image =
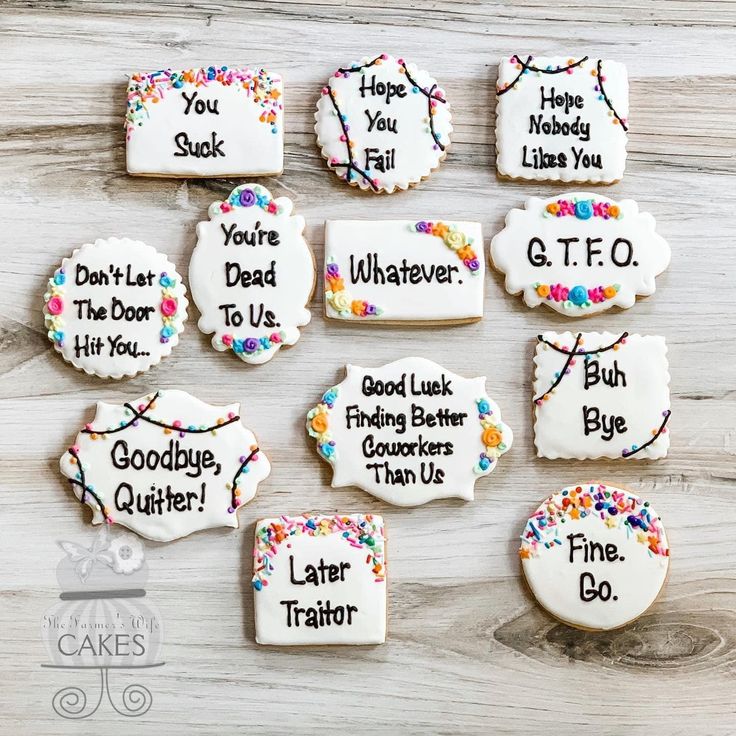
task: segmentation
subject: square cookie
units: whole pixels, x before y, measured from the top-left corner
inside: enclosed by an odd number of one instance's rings
[[[280,645],[363,645],[384,643],[386,635],[386,586],[385,537],[382,517],[374,514],[310,514],[262,519],[256,523],[253,577],[256,640],[259,644]]]
[[[575,59],[563,57],[534,57],[530,55],[513,55],[500,61],[497,89],[497,169],[499,176],[517,179],[594,183],[612,183],[622,178],[625,166],[629,107],[629,93],[626,67],[618,62],[583,57]]]
[[[538,457],[576,459],[612,458],[635,459],[657,459],[666,457],[670,440],[667,426],[670,416],[670,399],[667,348],[663,337],[607,333],[546,332],[538,337],[534,362],[535,443]]]
[[[207,68],[183,70],[166,70],[131,75],[128,88],[126,120],[126,152],[128,173],[143,176],[194,177],[258,176],[280,174],[283,168],[283,84],[280,76],[261,69],[211,66]]]

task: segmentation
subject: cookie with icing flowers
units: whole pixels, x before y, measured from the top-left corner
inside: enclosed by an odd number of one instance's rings
[[[523,573],[530,589],[539,604],[557,619],[572,626],[590,630],[610,630],[626,625],[646,612],[660,593],[668,573],[670,550],[661,519],[649,503],[630,491],[599,482],[566,487],[548,497],[530,517],[521,536],[520,556]]]
[[[325,313],[328,318],[345,321],[393,323],[409,322],[423,324],[460,323],[478,321],[483,315],[484,279],[485,269],[481,225],[473,222],[416,221],[361,221],[328,220],[325,227]]]
[[[384,643],[386,636],[387,577],[386,564],[386,539],[382,517],[377,514],[310,514],[262,519],[256,523],[252,585],[254,592],[256,640],[259,644],[280,645],[367,645]]]
[[[333,467],[332,487],[355,485],[389,503],[399,506],[417,506],[439,498],[473,499],[475,480],[494,471],[500,457],[511,448],[513,431],[502,421],[500,407],[487,396],[484,377],[464,378],[425,358],[406,358],[375,368],[348,365],[345,379],[324,393],[319,404],[307,413],[307,433],[316,440],[318,454]]]
[[[213,203],[209,209],[209,219],[198,224],[196,245],[190,262],[189,279],[193,298],[201,314],[198,327],[206,334],[213,334],[212,345],[218,351],[232,351],[247,364],[267,363],[282,347],[294,345],[300,337],[299,328],[309,323],[311,315],[307,306],[315,286],[316,274],[313,256],[303,236],[305,218],[292,214],[293,202],[287,197],[274,198],[265,187],[255,184],[245,184],[235,188],[226,200]]]
[[[506,275],[505,288],[511,294],[522,293],[524,301],[530,308],[543,304],[568,317],[590,316],[615,306],[626,308],[634,306],[637,296],[649,296],[655,292],[655,278],[669,266],[671,254],[669,245],[655,230],[655,219],[648,213],[640,212],[637,203],[632,200],[615,201],[600,195],[588,193],[572,193],[545,199],[529,198],[524,209],[513,209],[506,215],[506,227],[492,239],[490,250],[493,266]]]
[[[588,58],[544,57],[517,54],[500,60],[497,88],[497,122],[496,127],[497,171],[500,177],[544,181],[611,183],[621,179],[625,169],[629,106],[629,91],[626,67],[619,62]]]
[[[368,56],[336,71],[323,88],[317,106],[315,130],[318,144],[329,167],[344,181],[368,191],[391,193],[398,189],[405,189],[428,177],[446,155],[452,129],[450,109],[444,92],[430,75],[403,59],[384,54],[376,56]]]
[[[242,424],[237,403],[221,407],[208,404],[179,389],[155,392],[121,405],[98,402],[94,419],[79,432],[74,443],[61,458],[60,467],[77,499],[92,508],[92,523],[120,524],[149,539],[165,543],[200,530],[219,527],[238,527],[237,509],[255,497],[257,486],[270,474],[270,464],[252,432]]]
[[[127,109],[125,122],[127,169],[130,174],[144,176],[187,177],[216,177],[277,175],[283,170],[283,84],[280,76],[261,69],[251,69],[244,67],[211,66],[206,68],[179,70],[166,69],[149,73],[132,74],[127,93]]]
[[[49,338],[63,358],[79,369],[100,377],[118,379],[145,371],[169,354],[177,344],[187,316],[186,290],[174,264],[152,247],[141,242],[128,239],[108,238],[84,245],[63,261],[50,280],[44,298],[44,316]]]
[[[671,416],[667,347],[663,337],[607,333],[546,332],[539,335],[536,348],[534,381],[535,443],[539,457],[577,459],[611,458],[628,459],[657,459],[666,457],[670,443],[668,425]]]

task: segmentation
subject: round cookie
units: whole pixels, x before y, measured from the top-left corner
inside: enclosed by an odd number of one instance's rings
[[[582,629],[603,631],[624,626],[645,613],[657,597],[666,580],[669,563],[669,546],[660,518],[648,502],[627,490],[600,483],[588,483],[567,487],[548,497],[530,517],[521,536],[520,556],[524,575],[531,591],[539,604],[560,621]]]
[[[108,238],[84,245],[65,259],[49,281],[48,289],[44,296],[44,316],[49,338],[63,358],[79,369],[103,378],[118,379],[145,371],[169,354],[177,344],[187,316],[186,290],[174,264],[152,247],[141,242],[128,239]]]
[[[376,56],[368,56],[346,67],[338,69],[323,88],[317,106],[315,130],[319,147],[330,168],[349,184],[377,193],[391,193],[398,189],[405,189],[428,177],[446,155],[452,129],[449,106],[444,92],[430,75],[402,59],[383,54]]]

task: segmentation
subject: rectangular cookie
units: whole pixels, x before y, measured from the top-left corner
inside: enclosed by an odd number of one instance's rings
[[[281,645],[363,645],[384,643],[386,636],[386,586],[385,537],[382,517],[374,514],[306,514],[262,519],[256,523],[253,579],[256,640],[258,644]]]
[[[514,179],[592,183],[612,183],[622,178],[625,166],[629,108],[629,91],[626,67],[618,62],[584,57],[534,57],[524,53],[501,59],[497,87],[497,122],[496,126],[497,170],[499,176]]]
[[[325,222],[325,317],[342,321],[429,324],[474,322],[482,318],[485,268],[481,224],[476,222],[456,222],[400,220],[373,221],[334,220]]]
[[[607,333],[546,332],[539,336],[536,348],[534,381],[535,441],[538,457],[576,459],[612,458],[635,459],[657,459],[666,457],[670,442],[667,425],[670,417],[670,399],[667,348],[663,337]]]
[[[281,77],[261,69],[211,66],[207,68],[183,70],[170,69],[132,75],[128,84],[126,122],[126,157],[128,174],[143,176],[204,177],[258,176],[280,174],[283,168],[283,87]]]

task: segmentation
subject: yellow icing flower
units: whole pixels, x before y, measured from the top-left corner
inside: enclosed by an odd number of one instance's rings
[[[447,232],[444,238],[445,244],[453,250],[458,250],[462,248],[466,245],[466,240],[465,236],[462,232],[455,230]]]
[[[345,289],[337,292],[333,293],[331,300],[334,307],[337,311],[341,312],[346,310],[350,310],[352,299],[349,293]]]

